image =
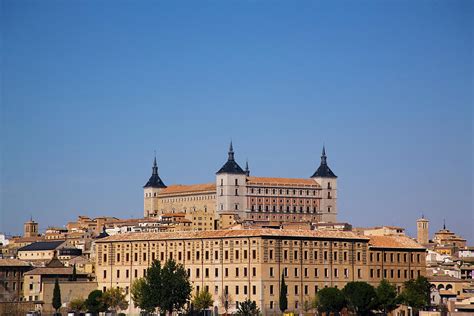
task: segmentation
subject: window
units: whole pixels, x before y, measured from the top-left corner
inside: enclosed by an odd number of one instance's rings
[[[295,295],[298,295],[298,285],[295,285],[294,287],[294,291]]]
[[[120,270],[118,270],[116,271],[117,277],[118,278],[120,278]]]
[[[272,267],[270,267],[270,274],[269,272],[270,276],[270,277],[274,277],[274,268]]]
[[[238,295],[239,295],[239,286],[235,286],[235,294]]]
[[[255,277],[256,277],[256,269],[254,266],[252,269],[252,276]]]
[[[219,276],[219,272],[218,268],[215,268],[215,277],[217,278]]]
[[[254,284],[252,287],[252,294],[255,295],[256,295],[256,291],[257,293],[256,288],[256,287]]]
[[[106,263],[107,261],[107,254],[103,254],[103,262]]]
[[[105,269],[103,272],[103,278],[105,279],[107,276],[107,272]]]
[[[239,268],[237,268],[239,267],[235,268],[235,276],[238,277],[239,277]]]

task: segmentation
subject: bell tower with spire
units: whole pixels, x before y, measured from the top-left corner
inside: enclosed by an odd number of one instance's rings
[[[162,189],[166,188],[166,186],[161,179],[158,174],[158,168],[156,158],[156,153],[155,155],[152,168],[152,174],[147,182],[144,186],[144,217],[154,217],[158,215],[159,209],[159,200],[158,196]]]
[[[332,223],[337,222],[337,215],[338,211],[337,206],[337,177],[328,166],[326,153],[325,146],[323,146],[320,165],[311,177],[313,179],[321,186],[321,201],[319,209],[320,221],[325,222]]]
[[[228,153],[228,158],[226,162],[216,173],[216,205],[217,213],[233,213],[242,217],[246,207],[246,172],[238,164],[235,160],[234,155],[233,145],[231,140]]]

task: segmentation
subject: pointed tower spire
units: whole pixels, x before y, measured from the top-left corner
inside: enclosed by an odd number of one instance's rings
[[[231,140],[228,153],[228,161],[233,161],[234,159],[234,154],[232,140]]]
[[[160,178],[158,174],[158,169],[156,157],[156,151],[155,153],[152,169],[152,174],[148,181],[145,185],[144,188],[150,187],[157,188],[166,188],[166,186]]]
[[[250,171],[249,169],[248,160],[246,160],[245,173],[247,177],[250,176]]]
[[[321,161],[320,165],[313,175],[312,174],[311,178],[317,178],[315,177],[322,178],[337,178],[337,177],[332,171],[327,164],[327,158],[326,154],[325,145],[323,145],[321,157]]]
[[[446,230],[446,226],[445,219],[443,219],[443,229]]]
[[[155,150],[154,156],[154,160],[152,170],[152,174],[154,175],[158,175],[158,168],[156,158],[156,152]]]
[[[321,159],[321,165],[327,165],[327,158],[325,150],[325,145],[323,145]]]
[[[237,174],[245,174],[245,171],[239,166],[235,160],[232,140],[231,140],[228,153],[228,159],[227,161],[216,174],[224,173]]]

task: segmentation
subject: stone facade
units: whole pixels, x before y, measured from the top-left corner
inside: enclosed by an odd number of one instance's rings
[[[96,271],[99,289],[105,290],[110,287],[120,287],[125,289],[128,299],[131,285],[135,279],[143,277],[154,258],[162,262],[172,257],[179,263],[183,264],[189,275],[195,291],[206,289],[214,296],[214,307],[222,313],[223,309],[219,302],[219,297],[225,292],[230,293],[235,303],[230,310],[235,310],[237,304],[248,298],[256,301],[264,315],[279,313],[278,305],[279,291],[282,273],[288,286],[289,311],[302,312],[304,301],[310,301],[319,289],[326,287],[335,287],[342,288],[348,281],[366,281],[377,286],[383,276],[400,289],[404,281],[425,274],[425,249],[405,236],[375,236],[370,238],[349,232],[260,229],[243,229],[200,232],[160,233],[140,233],[111,236],[97,241]],[[138,314],[131,301],[129,313]]]

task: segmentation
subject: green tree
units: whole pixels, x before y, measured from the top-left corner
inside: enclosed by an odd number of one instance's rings
[[[102,291],[98,290],[91,291],[85,303],[88,311],[94,314],[96,314],[100,312],[105,312],[108,308],[103,299],[103,295]]]
[[[147,310],[146,306],[153,307],[153,311],[154,310],[159,307],[159,302],[161,301],[164,290],[163,289],[162,271],[161,264],[158,260],[154,260],[149,268],[148,268],[145,280],[146,280],[146,286],[143,287],[144,291],[143,295],[143,299],[146,303],[144,304],[146,305],[144,309]],[[167,310],[162,310],[163,313]]]
[[[71,300],[69,304],[69,308],[74,311],[81,312],[82,312],[86,311],[86,307],[85,300],[82,298],[76,298],[72,300]]]
[[[285,282],[284,273],[282,273],[281,283],[280,286],[279,305],[279,307],[282,313],[288,308],[287,288],[287,286]]]
[[[260,311],[256,304],[256,302],[249,300],[251,299],[246,299],[244,302],[240,303],[240,304],[235,314],[235,315],[240,316],[255,316],[260,314]]]
[[[319,303],[318,308],[319,312],[334,313],[339,313],[345,306],[345,298],[343,294],[339,289],[330,287],[326,288],[320,290],[317,294],[317,299]]]
[[[77,277],[76,264],[73,265],[73,270],[71,278],[72,281],[76,281],[77,279]]]
[[[103,296],[103,302],[110,308],[116,312],[116,311],[120,310],[124,310],[128,308],[128,303],[126,299],[126,296],[123,289],[119,287],[114,287],[116,288],[111,288],[107,289]]]
[[[397,308],[399,299],[397,296],[396,287],[386,280],[384,278],[380,283],[378,287],[376,288],[377,300],[378,307],[383,311],[384,315],[392,311]]]
[[[57,313],[62,304],[61,299],[61,294],[58,279],[56,279],[53,291],[52,305],[56,312]]]
[[[400,296],[403,303],[413,308],[416,314],[420,309],[430,305],[430,290],[431,286],[428,280],[425,277],[421,276],[414,280],[409,280],[404,283],[404,289]]]
[[[158,306],[162,312],[167,311],[171,314],[175,311],[180,311],[189,300],[191,295],[192,287],[185,269],[182,264],[178,264],[172,259],[168,259],[161,271],[161,288],[162,288],[160,301],[158,302]]]
[[[366,282],[361,282],[358,281],[354,282],[348,282],[342,291],[348,305],[357,315],[368,315],[372,309],[376,307],[377,297],[374,287]]]
[[[139,308],[147,313],[151,313],[155,311],[156,307],[150,299],[148,299],[149,295],[149,288],[147,282],[145,278],[140,278],[133,281],[130,291],[132,300],[134,302],[135,306]]]
[[[212,296],[208,291],[204,290],[197,292],[192,301],[192,302],[194,309],[201,311],[206,309],[213,305],[214,302]]]

